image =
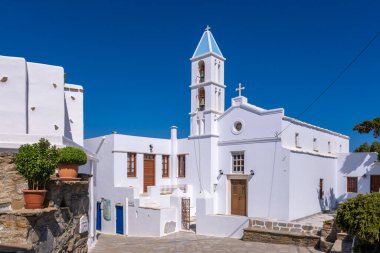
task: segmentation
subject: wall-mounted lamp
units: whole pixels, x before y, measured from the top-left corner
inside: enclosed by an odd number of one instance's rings
[[[153,152],[153,145],[151,144],[149,145],[150,151],[152,154]]]
[[[53,87],[56,88],[57,88],[57,84],[56,83],[52,83]]]
[[[250,170],[250,175],[253,175],[251,176],[255,175],[254,171],[252,170]]]
[[[224,174],[222,170],[220,168],[219,173],[219,175],[223,175]]]
[[[367,174],[363,174],[363,176],[361,177],[366,178],[367,176]]]
[[[8,77],[4,76],[0,79],[1,82],[6,82],[8,79]]]

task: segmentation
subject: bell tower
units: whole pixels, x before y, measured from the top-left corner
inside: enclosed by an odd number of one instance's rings
[[[190,137],[205,136],[217,136],[218,132],[216,120],[224,111],[225,91],[226,86],[224,84],[224,63],[225,59],[222,54],[210,30],[210,26],[207,26],[190,61],[191,61],[191,83],[190,87],[191,91],[191,98],[190,127],[191,130]]]

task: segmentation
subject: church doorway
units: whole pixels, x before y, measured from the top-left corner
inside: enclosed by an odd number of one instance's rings
[[[247,180],[243,179],[231,179],[231,214],[235,215],[239,215],[246,216],[247,214],[246,210],[247,202],[247,197],[246,191],[247,187]]]
[[[150,186],[154,186],[155,184],[155,155],[151,154],[144,154],[144,192],[147,192],[147,187]]]
[[[370,183],[371,187],[370,191],[373,192],[380,192],[380,175],[371,175],[371,181]]]

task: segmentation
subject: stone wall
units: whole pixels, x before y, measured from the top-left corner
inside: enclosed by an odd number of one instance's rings
[[[11,210],[0,210],[0,252],[36,252],[40,253],[59,252],[73,252],[78,253],[87,252],[87,248],[88,232],[79,233],[81,220],[88,219],[89,200],[88,191],[88,176],[81,175],[81,181],[75,182],[63,182],[54,177],[47,187],[48,192],[45,201],[45,208],[32,210],[22,208],[18,205],[23,203],[23,196],[21,191],[26,184],[16,171],[13,162],[13,155],[7,154],[0,154],[0,165],[1,185],[0,192],[6,191],[9,195],[12,206]],[[2,198],[6,200],[6,194],[2,194]],[[17,203],[16,207],[12,203]]]
[[[272,230],[277,231],[307,234],[315,235],[319,235],[322,228],[323,227],[314,226],[300,223],[281,221],[274,221],[262,219],[250,219],[249,223],[249,227],[254,228],[265,230]]]
[[[0,153],[0,212],[2,211],[11,210],[9,209],[15,210],[23,208],[24,202],[22,190],[27,188],[27,184],[23,177],[16,172],[16,166],[14,163],[15,155],[12,153]]]
[[[319,236],[309,234],[293,233],[286,232],[280,231],[268,230],[256,228],[245,228],[244,231],[243,241],[251,241],[267,243],[294,245],[304,247],[315,247],[318,245],[320,238]]]

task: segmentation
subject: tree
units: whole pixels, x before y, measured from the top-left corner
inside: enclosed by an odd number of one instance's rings
[[[371,148],[369,144],[368,143],[364,143],[362,144],[357,148],[353,151],[355,152],[370,152],[370,148]]]
[[[380,118],[375,118],[372,120],[367,120],[354,126],[353,130],[358,132],[361,133],[368,133],[373,132],[373,137],[376,138],[380,138]],[[375,142],[370,146],[366,143],[363,144],[354,150],[354,152],[377,152],[378,154],[378,159],[380,162],[380,144],[379,142]]]
[[[378,161],[380,161],[380,142],[373,142],[370,148],[370,152],[377,152],[378,154]]]
[[[372,130],[374,138],[379,138],[380,136],[380,118],[375,118],[372,120],[368,120],[358,124],[355,126],[354,126],[353,130],[358,132],[361,133],[370,133]]]

